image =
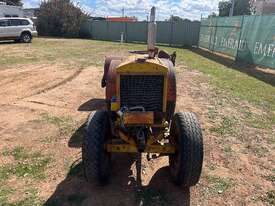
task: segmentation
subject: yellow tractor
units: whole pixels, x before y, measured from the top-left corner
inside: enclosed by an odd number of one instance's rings
[[[176,81],[174,68],[175,64],[176,54],[170,55],[163,51],[159,51],[155,46],[156,34],[155,9],[154,6],[151,11],[150,20],[148,24],[148,49],[146,52],[142,51],[133,51],[131,56],[127,58],[119,57],[110,57],[106,58],[104,68],[104,74],[101,83],[102,87],[106,87],[106,96],[107,110],[99,110],[91,113],[86,124],[82,150],[82,154],[85,176],[88,182],[97,182],[103,184],[108,182],[111,172],[111,153],[141,153],[166,155],[169,156],[169,165],[172,178],[177,185],[181,185],[188,187],[195,185],[199,180],[202,168],[203,158],[203,143],[202,132],[198,121],[196,117],[193,113],[185,112],[174,113],[176,102]]]

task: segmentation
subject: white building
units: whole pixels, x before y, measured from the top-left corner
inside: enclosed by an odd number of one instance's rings
[[[256,15],[274,14],[275,14],[275,0],[256,0],[254,4],[256,13]]]
[[[23,11],[24,17],[33,19],[37,18],[38,15],[40,10],[39,8],[25,8],[27,9],[23,9]]]
[[[6,3],[2,2],[0,2],[0,17],[23,17],[23,8],[20,6],[16,6],[6,5]]]

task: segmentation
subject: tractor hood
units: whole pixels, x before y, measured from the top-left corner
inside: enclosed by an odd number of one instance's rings
[[[164,59],[156,58],[158,57],[152,58],[148,58],[148,55],[132,55],[124,61],[116,68],[116,72],[120,74],[126,74],[141,73],[160,74],[167,75],[170,66],[168,62]]]

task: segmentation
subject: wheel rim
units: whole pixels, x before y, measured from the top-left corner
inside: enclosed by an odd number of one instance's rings
[[[24,35],[23,38],[24,43],[25,42],[29,42],[30,40],[30,36],[28,35]]]

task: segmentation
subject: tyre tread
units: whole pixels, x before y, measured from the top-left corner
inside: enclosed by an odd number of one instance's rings
[[[84,173],[86,178],[88,182],[92,182],[96,181],[100,183],[105,183],[108,179],[109,175],[109,171],[103,171],[101,166],[102,162],[102,151],[104,147],[105,140],[103,135],[107,125],[108,121],[107,115],[105,111],[99,111],[95,112],[92,112],[89,117],[86,126],[84,130],[84,138],[83,142],[82,151],[84,166]]]
[[[198,121],[194,113],[187,112],[182,113],[176,113],[174,117],[173,122],[180,132],[179,136],[180,140],[180,149],[182,150],[181,154],[180,171],[178,176],[175,180],[177,185],[182,185],[186,187],[194,186],[199,180],[201,174],[203,158],[203,141],[202,132]]]

